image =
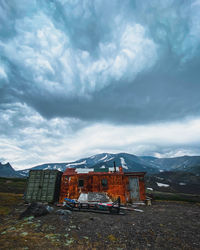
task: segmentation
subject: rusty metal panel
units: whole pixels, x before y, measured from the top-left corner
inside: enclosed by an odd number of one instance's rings
[[[140,200],[143,200],[143,202],[146,198],[146,193],[145,189],[146,191],[145,186],[144,177],[140,177],[139,179],[139,183],[140,195]]]
[[[130,196],[131,200],[140,200],[140,194],[139,185],[139,181],[137,177],[136,178],[130,177],[129,176],[129,180]]]
[[[122,203],[130,202],[132,200],[145,200],[145,194],[144,177],[143,179],[145,173],[141,172],[134,172],[124,173],[122,170],[118,172],[98,172],[80,173],[76,173],[75,169],[67,169],[63,174],[60,192],[60,202],[63,202],[65,197],[72,199],[78,199],[81,193],[98,192],[106,193],[112,200],[116,200],[119,196]],[[137,188],[130,188],[130,179],[137,179]],[[83,180],[83,186],[79,187],[79,180]],[[131,185],[135,186],[133,182]],[[138,190],[137,192],[133,190]]]

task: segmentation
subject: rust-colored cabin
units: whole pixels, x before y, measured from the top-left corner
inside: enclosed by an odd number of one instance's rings
[[[63,173],[61,183],[60,198],[60,202],[64,202],[64,198],[78,199],[81,193],[95,192],[99,192],[106,193],[113,201],[120,197],[122,203],[124,203],[141,200],[146,200],[144,178],[145,172],[123,172],[122,167],[118,167],[119,171],[115,171],[105,172],[96,172],[80,173],[74,168],[69,168]]]

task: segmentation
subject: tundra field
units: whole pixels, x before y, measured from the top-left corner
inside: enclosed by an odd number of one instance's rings
[[[46,215],[39,217],[30,216],[19,219],[20,214],[28,207],[24,205],[23,196],[26,181],[22,179],[12,179],[0,178],[0,249],[119,249],[200,249],[200,204],[190,197],[190,202],[181,201],[181,197],[178,197],[179,201],[175,201],[176,195],[164,195],[160,192],[155,194],[156,199],[152,201],[152,206],[142,206],[138,207],[139,211],[125,211],[125,215],[116,215],[87,212],[73,212],[69,211],[64,214],[57,214],[59,208],[52,206],[54,208],[52,212]],[[187,196],[186,194],[183,200],[186,200]],[[195,199],[200,198],[195,195]],[[161,200],[163,196],[165,200]]]

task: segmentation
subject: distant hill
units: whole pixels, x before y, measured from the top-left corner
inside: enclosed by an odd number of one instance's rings
[[[181,193],[196,194],[200,195],[200,175],[196,175],[196,174],[184,171],[166,171],[158,174],[150,175],[146,176],[146,184],[147,190],[152,191],[168,192],[173,193]]]
[[[147,164],[151,164],[152,167],[156,167],[160,170],[164,170],[164,171],[168,170],[173,171],[184,171],[196,173],[200,173],[198,170],[199,168],[196,166],[200,166],[200,156],[186,156],[170,158],[161,158],[149,157],[145,156],[143,157],[139,157],[142,158]]]

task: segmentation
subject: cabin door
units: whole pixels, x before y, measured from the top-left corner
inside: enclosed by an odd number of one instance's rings
[[[138,178],[129,177],[129,182],[130,196],[131,200],[140,200],[139,184]]]

